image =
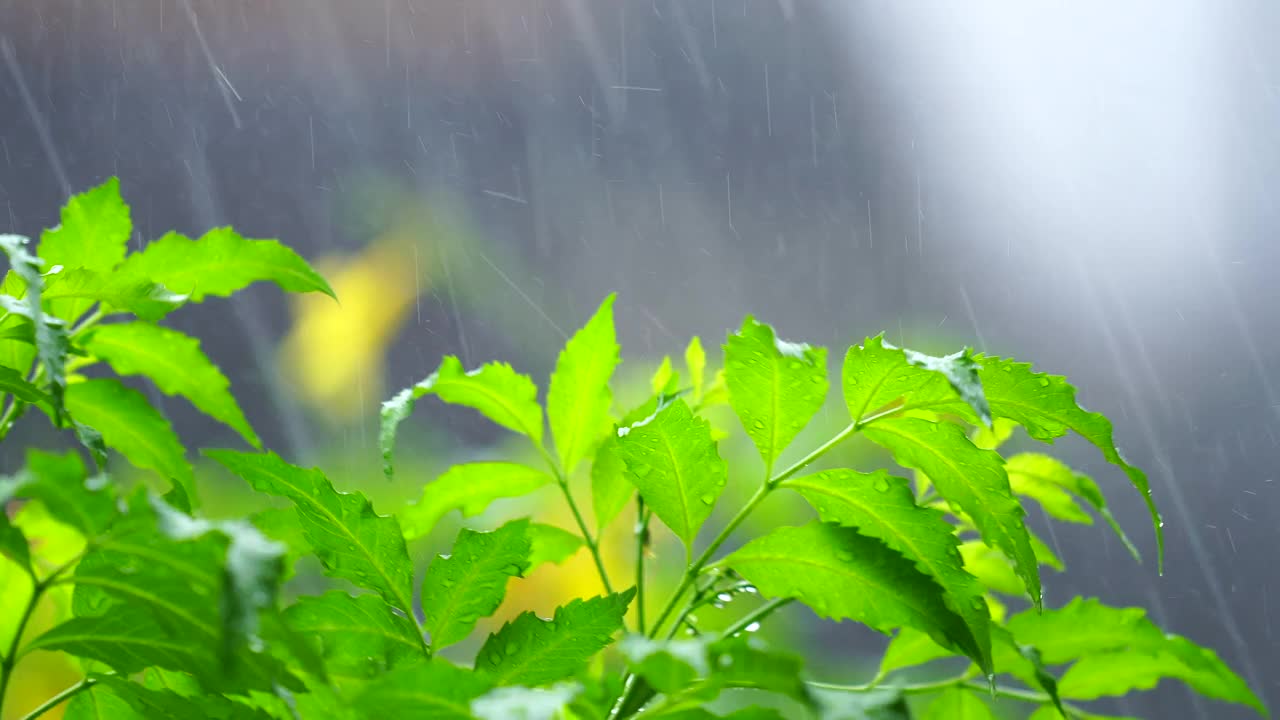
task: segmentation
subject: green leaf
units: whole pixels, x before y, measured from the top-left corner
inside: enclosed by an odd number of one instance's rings
[[[1162,521],[1151,494],[1148,480],[1144,472],[1128,463],[1114,444],[1112,424],[1105,416],[1085,410],[1076,403],[1075,390],[1064,377],[1031,371],[1031,364],[1018,362],[1011,359],[978,355],[974,360],[983,367],[979,375],[993,415],[1011,420],[1022,426],[1032,438],[1048,443],[1072,430],[1099,449],[1108,462],[1120,468],[1142,496],[1150,514],[1158,545],[1159,567],[1163,567],[1164,542]],[[951,406],[940,400],[933,409],[962,412],[965,408]]]
[[[727,480],[727,464],[720,458],[707,421],[695,416],[683,400],[677,399],[647,419],[618,430],[617,451],[626,466],[626,474],[654,513],[690,548],[702,524],[708,517]]]
[[[496,633],[490,635],[477,655],[476,668],[488,675],[498,685],[545,685],[576,674],[585,668],[590,658],[610,643],[615,632],[621,628],[627,608],[635,593],[635,588],[626,591],[584,600],[577,599],[557,609],[552,620],[539,619],[533,612],[525,612],[506,624]]]
[[[941,374],[946,378],[959,397],[975,411],[978,418],[984,426],[991,427],[992,421],[991,412],[979,376],[979,366],[970,355],[970,350],[965,350],[943,357],[933,357],[909,350],[904,350],[906,360],[911,365]]]
[[[437,557],[428,568],[422,587],[422,604],[425,616],[424,625],[430,634],[432,647],[435,651],[463,640],[469,635],[479,618],[488,617],[497,610],[505,596],[508,578],[522,576],[528,570],[531,544],[528,535],[528,519],[511,521],[493,532],[478,532],[465,528],[460,531],[450,555]]]
[[[195,498],[193,471],[185,456],[185,451],[168,421],[147,400],[144,395],[112,379],[94,379],[72,385],[66,389],[66,407],[73,417],[100,433],[106,445],[117,451],[138,468],[154,470],[180,487],[193,502]]]
[[[74,321],[95,303],[101,302],[108,311],[131,313],[147,321],[157,321],[186,302],[187,296],[171,292],[163,286],[148,279],[125,274],[101,272],[80,268],[64,271],[48,278],[49,282],[44,297],[56,314]]]
[[[67,704],[63,720],[147,720],[144,716],[138,714],[128,702],[105,686],[97,685],[77,695]]]
[[[105,533],[117,513],[115,501],[111,494],[100,487],[92,489],[87,485],[86,472],[80,457],[76,453],[52,454],[37,450],[28,450],[26,467],[14,477],[0,479],[0,507],[15,497],[40,501],[55,520],[73,528],[86,537],[93,538]]]
[[[134,713],[144,718],[206,718],[210,720],[272,720],[272,716],[261,710],[217,695],[185,695],[166,689],[151,688],[113,676],[97,676],[99,687],[107,687],[110,693],[130,707]]]
[[[1265,715],[1263,705],[1246,683],[1210,650],[1179,636],[1166,634],[1147,619],[1142,608],[1109,608],[1095,599],[1076,598],[1065,607],[1040,614],[1025,612],[1010,619],[1007,625],[1019,642],[1036,647],[1046,663],[1055,664],[1077,660],[1058,684],[1062,697],[1085,699],[1125,694],[1135,689],[1150,689],[1163,677],[1179,679],[1207,697],[1249,705]]]
[[[903,695],[892,689],[878,689],[856,694],[846,692],[817,689],[813,692],[821,704],[821,720],[909,720],[913,717]]]
[[[362,717],[381,720],[472,720],[471,703],[489,690],[492,684],[483,674],[455,666],[438,658],[426,662],[407,666],[388,672],[369,684],[352,703]]]
[[[626,478],[626,465],[618,450],[619,440],[615,435],[606,438],[598,448],[591,468],[593,509],[598,528],[602,529],[620,514],[637,490]]]
[[[412,568],[400,527],[395,518],[378,515],[365,497],[358,493],[339,493],[318,469],[305,469],[288,464],[273,453],[261,454],[242,453],[228,450],[206,450],[205,454],[248,482],[256,491],[288,499],[294,503],[306,537],[329,576],[350,581],[361,587],[373,590],[398,609],[407,614],[412,613]]]
[[[64,320],[47,315],[42,310],[43,277],[44,261],[27,252],[28,239],[21,236],[0,234],[0,249],[8,256],[12,270],[25,283],[25,298],[21,300],[10,295],[0,295],[0,309],[29,319],[33,325],[38,359],[43,366],[52,391],[55,425],[62,425],[63,397],[66,384],[65,358],[71,348]]]
[[[664,356],[662,361],[650,380],[651,391],[656,395],[673,394],[679,387],[679,373],[673,369],[670,356]]]
[[[882,656],[878,675],[884,676],[899,669],[920,665],[940,659],[955,656],[954,652],[943,647],[936,642],[927,634],[908,627],[899,629]]]
[[[843,392],[852,420],[859,422],[882,408],[901,401],[908,395],[960,401],[944,375],[909,362],[904,351],[885,342],[882,335],[866,339],[862,345],[850,347],[843,362],[842,375]]]
[[[303,597],[284,611],[283,616],[288,627],[306,639],[321,657],[328,672],[339,677],[371,679],[389,670],[411,662],[425,660],[424,644],[411,619],[396,613],[381,599],[373,595],[352,596],[342,591],[331,591],[317,597]]]
[[[124,260],[132,228],[129,208],[121,196],[117,178],[112,177],[99,186],[71,197],[62,209],[60,226],[43,232],[38,253],[51,265],[61,265],[69,269],[84,267],[93,270],[110,271]]]
[[[585,544],[581,536],[556,526],[530,522],[527,532],[531,545],[529,556],[529,572],[545,563],[560,564],[578,552]]]
[[[726,381],[732,406],[768,468],[821,408],[825,401],[828,385],[825,349],[787,342],[775,336],[773,328],[747,316],[738,332],[730,335],[725,346]]]
[[[488,363],[473,371],[465,372],[460,361],[454,356],[445,356],[436,372],[413,387],[405,389],[382,405],[381,416],[380,445],[384,462],[384,471],[390,478],[393,472],[392,459],[398,425],[411,414],[417,399],[432,393],[445,402],[475,409],[499,425],[529,437],[537,444],[541,444],[543,431],[542,410],[537,401],[537,388],[529,377],[518,373],[505,363]]]
[[[1023,519],[1025,512],[1011,490],[1001,457],[995,451],[981,450],[974,446],[959,426],[949,423],[936,423],[915,418],[881,419],[862,430],[867,438],[891,451],[899,465],[924,472],[943,497],[963,509],[973,521],[987,543],[1004,551],[1014,562],[1031,600],[1038,607],[1041,602],[1041,590],[1037,563]]]
[[[200,678],[203,684],[212,691],[234,688],[270,689],[273,677],[252,672],[242,673],[233,683],[226,680],[227,668],[222,664],[219,653],[210,651],[203,638],[195,642],[191,638],[178,635],[158,622],[146,608],[125,604],[114,607],[106,615],[73,617],[31,641],[22,650],[23,655],[38,650],[62,652],[100,662],[123,674],[138,672],[150,667],[161,667],[190,673]]]
[[[670,695],[682,691],[698,678],[707,676],[710,672],[707,642],[702,639],[659,641],[640,634],[625,636],[619,646],[632,672],[641,677],[657,692]]]
[[[571,476],[579,462],[590,455],[610,427],[609,411],[612,401],[609,381],[620,360],[613,319],[613,304],[615,295],[606,298],[590,321],[570,339],[559,356],[547,395],[547,414],[564,476]]]
[[[996,720],[997,717],[982,698],[976,692],[960,688],[950,688],[939,694],[937,698],[931,702],[922,716],[922,720]]]
[[[452,466],[438,478],[424,486],[419,502],[407,506],[399,515],[405,539],[412,540],[423,536],[430,532],[444,515],[454,509],[460,509],[463,517],[472,517],[481,513],[494,501],[501,498],[516,497],[531,493],[554,480],[547,472],[516,463],[498,462],[479,462]]]
[[[816,707],[816,700],[810,693],[804,680],[803,661],[799,656],[767,647],[764,643],[749,634],[717,640],[708,649],[709,659],[712,670],[709,681],[714,685],[726,687],[752,687],[784,695],[806,706]]]
[[[986,588],[1011,596],[1024,596],[1025,586],[1004,554],[998,549],[990,547],[978,540],[963,542],[959,548],[966,570],[976,576]]]
[[[701,402],[704,388],[706,364],[706,357],[704,349],[699,338],[695,336],[690,341],[685,351],[685,366],[690,378],[693,394],[693,400],[695,405]]]
[[[840,469],[790,479],[780,485],[797,491],[817,509],[822,520],[856,528],[862,535],[877,538],[912,562],[919,571],[930,577],[941,586],[951,606],[964,620],[969,632],[950,639],[952,645],[975,660],[988,675],[991,671],[990,620],[981,584],[963,568],[957,548],[959,544],[952,525],[946,522],[942,512],[917,506],[908,480],[892,476],[883,470],[868,474]]]
[[[567,681],[548,688],[505,687],[495,688],[472,702],[471,711],[478,720],[559,720],[578,716],[564,714],[568,707],[582,691],[582,685]]]
[[[598,447],[591,466],[592,502],[598,529],[602,529],[614,520],[636,493],[636,487],[627,478],[626,465],[618,450],[619,438],[616,432],[607,435]],[[664,397],[655,396],[626,414],[618,423],[619,427],[627,427],[653,415],[659,408]]]
[[[1076,501],[1077,497],[1084,499],[1105,519],[1135,559],[1140,560],[1140,554],[1109,510],[1102,492],[1091,478],[1076,472],[1057,459],[1042,454],[1024,453],[1006,458],[1006,469],[1014,492],[1036,500],[1050,516],[1063,521],[1087,524],[1092,524],[1092,518]]]
[[[82,342],[85,349],[93,355],[108,362],[116,373],[122,375],[143,375],[151,379],[165,394],[184,396],[198,409],[235,430],[254,447],[260,447],[260,442],[231,393],[229,381],[201,350],[200,341],[176,330],[145,323],[127,323],[94,327]]]
[[[0,393],[9,393],[18,399],[31,404],[49,404],[53,401],[51,397],[33,385],[27,382],[19,372],[7,367],[0,367]]]
[[[200,302],[207,296],[227,296],[258,281],[271,281],[287,292],[321,292],[337,299],[328,283],[291,249],[274,240],[247,240],[230,227],[212,229],[196,241],[172,232],[151,243],[143,250],[129,256],[121,267],[120,272],[156,282],[175,292],[190,294],[192,302]]]
[[[752,541],[716,564],[735,569],[768,597],[797,598],[812,608],[820,617],[855,620],[882,632],[905,626],[922,630],[945,644],[958,644],[953,638],[971,638],[963,618],[948,606],[942,589],[910,561],[878,540],[858,533],[855,529],[815,521],[802,527],[783,527]]]

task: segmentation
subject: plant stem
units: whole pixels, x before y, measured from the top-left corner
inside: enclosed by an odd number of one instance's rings
[[[612,593],[613,589],[603,562],[597,541],[592,535],[573,497],[566,479],[557,473],[557,481],[579,528],[585,543],[592,556],[606,593]]]
[[[882,415],[876,415],[864,422],[851,423],[823,444],[780,473],[767,480],[754,494],[713,540],[703,553],[690,565],[675,592],[651,629],[651,636],[655,636],[661,626],[674,610],[680,599],[706,564],[732,533],[750,514],[760,502],[781,483],[825,455],[868,423]]]
[[[745,615],[721,633],[726,637],[732,636],[749,628],[753,623],[757,623],[777,610],[793,602],[795,598],[775,598]]]
[[[597,539],[593,537],[577,504],[573,497],[569,487],[569,479],[561,469],[557,461],[542,443],[534,441],[533,444],[543,458],[561,490],[578,526],[584,541],[592,556],[604,588],[607,593],[613,592],[599,549]]]
[[[636,597],[637,619],[637,631],[641,634],[646,633],[645,612],[645,553],[648,537],[648,519],[643,498],[637,497],[637,523],[635,528],[636,552],[635,566],[637,592]]]
[[[34,720],[81,692],[97,684],[97,680],[90,678],[85,678],[80,682],[65,689],[53,696],[24,716],[22,720]]]
[[[13,636],[7,650],[0,659],[0,712],[3,708],[8,688],[19,657],[18,648],[26,627],[32,616],[40,599],[48,586],[45,581],[37,581],[33,580],[33,588],[31,596],[13,631]]]

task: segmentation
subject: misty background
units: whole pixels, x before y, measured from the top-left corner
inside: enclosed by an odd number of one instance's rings
[[[1162,578],[1141,498],[1087,445],[1065,439],[1054,452],[1097,479],[1148,562],[1137,566],[1105,528],[1053,528],[1068,573],[1046,576],[1046,604],[1060,605],[1077,592],[1146,608],[1162,626],[1216,649],[1270,705],[1280,704],[1276,553],[1280,536],[1280,338],[1277,180],[1280,172],[1280,8],[1266,2],[946,3],[855,0],[0,0],[0,231],[39,236],[68,196],[118,174],[140,246],[173,228],[191,235],[228,223],[250,237],[277,237],[309,258],[357,258],[385,271],[387,301],[368,303],[377,353],[350,362],[352,384],[317,390],[277,344],[302,317],[272,288],[256,288],[238,302],[184,309],[176,324],[202,336],[267,445],[304,464],[333,444],[376,462],[376,403],[433,370],[444,353],[460,354],[468,365],[499,358],[544,379],[563,340],[611,290],[619,292],[618,327],[625,358],[678,354],[693,333],[713,346],[750,311],[792,339],[842,348],[883,330],[892,342],[936,353],[966,345],[1027,360],[1073,380],[1083,405],[1112,417],[1121,451],[1148,473],[1166,521],[1168,561]],[[1099,706],[1142,717],[1250,717],[1247,711],[1202,700],[1170,681],[1155,691]],[[218,428],[185,408],[165,406],[191,448],[217,442]],[[459,442],[484,443],[484,424],[460,419],[449,430]],[[349,416],[324,419],[315,400],[326,395],[353,402]]]

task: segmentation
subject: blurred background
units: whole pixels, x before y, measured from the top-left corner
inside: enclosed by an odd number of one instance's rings
[[[1274,568],[1280,517],[1280,311],[1277,183],[1280,166],[1280,8],[1268,2],[945,3],[836,0],[0,0],[0,231],[38,236],[68,196],[116,174],[133,214],[138,247],[172,229],[194,235],[219,224],[295,246],[328,276],[342,301],[284,299],[273,287],[182,311],[172,322],[203,337],[266,444],[297,463],[322,465],[340,487],[361,488],[390,513],[452,462],[508,452],[510,439],[473,415],[426,402],[402,433],[397,481],[382,480],[376,443],[378,402],[431,372],[445,353],[472,365],[503,358],[544,383],[563,340],[615,289],[625,379],[639,396],[664,354],[678,355],[694,333],[714,349],[748,311],[776,326],[785,337],[833,347],[833,368],[846,345],[883,330],[893,343],[939,353],[965,345],[1021,358],[1073,379],[1084,405],[1112,416],[1122,451],[1150,474],[1168,533],[1167,573],[1156,575],[1153,539],[1138,495],[1085,444],[1062,440],[1058,455],[1097,478],[1148,562],[1138,566],[1103,527],[1048,527],[1034,510],[1031,518],[1067,562],[1068,573],[1046,577],[1046,603],[1056,605],[1079,593],[1146,607],[1161,625],[1217,649],[1271,705],[1280,704],[1279,575]],[[864,681],[884,639],[848,625],[824,626],[793,610],[773,629],[774,640],[829,658],[814,671],[827,681]],[[585,554],[513,588],[506,615],[530,607],[549,614],[557,599],[598,589]],[[1142,717],[1248,717],[1169,685],[1097,708]],[[235,436],[176,402],[161,403],[191,447],[240,445]],[[250,497],[226,476],[209,471],[202,491],[213,512],[242,512]],[[499,507],[472,526],[522,511],[566,521],[552,495]],[[742,459],[738,487],[753,487],[758,457],[735,435],[722,452]],[[416,549],[425,564],[463,522],[454,515]],[[841,421],[838,401],[795,446],[797,454]],[[42,698],[67,684],[55,667],[28,680]],[[757,518],[758,528],[807,516],[782,502]],[[5,445],[0,465],[11,471],[39,428]],[[872,465],[879,456],[855,443],[841,460]],[[629,567],[621,521],[612,561]]]

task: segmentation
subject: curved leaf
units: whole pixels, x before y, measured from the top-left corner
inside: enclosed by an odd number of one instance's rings
[[[228,450],[207,450],[203,453],[245,480],[257,491],[293,501],[307,540],[330,576],[348,580],[359,586],[376,591],[388,602],[406,614],[412,613],[412,568],[400,527],[395,518],[378,515],[363,494],[337,492],[326,477],[317,469],[305,469],[288,464],[273,453],[261,454],[242,453]]]
[[[547,472],[516,463],[498,462],[479,462],[452,466],[442,475],[424,486],[420,500],[408,506],[398,514],[406,541],[424,536],[434,528],[442,516],[454,509],[460,509],[463,517],[470,517],[480,514],[496,499],[521,496],[539,489],[554,480]]]
[[[63,397],[66,384],[65,360],[70,348],[65,321],[46,314],[42,311],[42,302],[44,261],[30,254],[27,250],[28,239],[21,236],[0,234],[0,248],[8,257],[13,272],[25,284],[25,297],[21,299],[8,295],[0,295],[0,309],[26,318],[32,322],[36,347],[36,354],[44,370],[52,391],[55,425],[61,425],[63,418]],[[25,368],[15,368],[21,371]]]
[[[1180,636],[1166,634],[1147,619],[1142,608],[1111,608],[1094,599],[1077,598],[1063,608],[1042,613],[1024,612],[1010,619],[1007,625],[1018,642],[1036,647],[1046,663],[1055,664],[1077,660],[1058,683],[1061,697],[1085,699],[1124,694],[1136,689],[1150,689],[1163,677],[1178,678],[1205,696],[1248,705],[1265,714],[1264,706],[1247,684],[1210,650]]]
[[[32,404],[49,404],[53,401],[50,396],[25,380],[21,374],[11,368],[0,366],[0,393],[7,393],[22,401]]]
[[[725,378],[729,393],[730,403],[768,468],[772,468],[774,461],[821,408],[825,401],[828,388],[825,348],[787,342],[775,336],[773,328],[747,316],[738,332],[730,335],[725,346]]]
[[[527,530],[531,545],[529,556],[529,572],[545,563],[560,564],[578,552],[585,544],[581,536],[558,527],[539,523],[530,523]]]
[[[380,720],[472,720],[470,705],[472,701],[481,696],[491,687],[491,682],[482,674],[458,667],[440,659],[434,659],[427,662],[402,667],[387,673],[365,687],[352,703],[361,717]]]
[[[131,313],[145,320],[157,321],[186,302],[187,296],[171,292],[167,288],[148,279],[119,273],[101,273],[81,268],[61,272],[49,278],[44,298],[55,312],[73,321],[95,303],[101,302],[109,311]]]
[[[626,466],[626,475],[637,488],[648,506],[690,548],[702,523],[709,517],[715,502],[726,484],[727,474],[726,463],[720,458],[707,421],[695,416],[683,400],[677,399],[648,418],[618,431],[617,451]]]
[[[962,565],[954,527],[945,521],[942,512],[917,506],[908,481],[891,475],[882,470],[869,474],[840,469],[789,479],[780,485],[798,492],[817,509],[822,520],[856,528],[862,534],[879,539],[914,563],[917,569],[937,582],[945,591],[949,605],[964,619],[969,631],[965,636],[951,639],[957,648],[975,660],[987,674],[991,674],[990,620],[981,585]]]
[[[156,471],[182,489],[194,504],[196,498],[193,471],[185,456],[185,451],[168,421],[149,403],[144,395],[112,379],[94,379],[69,386],[66,391],[66,407],[74,418],[99,432],[106,445],[117,451],[137,467]]]
[[[491,532],[478,532],[464,528],[460,532],[449,556],[437,556],[428,569],[422,587],[422,604],[424,611],[424,625],[430,634],[434,652],[465,639],[480,618],[487,617],[496,611],[506,595],[507,582],[512,577],[520,577],[528,570],[531,545],[528,535],[528,519],[519,519]]]
[[[981,450],[974,446],[959,426],[949,423],[936,423],[915,418],[894,418],[878,420],[863,430],[867,438],[891,451],[899,464],[925,473],[943,497],[959,506],[973,521],[987,543],[1004,551],[1014,562],[1031,600],[1038,607],[1042,601],[1037,561],[1023,519],[1025,512],[1012,493],[1001,457],[995,451]]]
[[[1006,458],[1006,469],[1014,492],[1036,500],[1049,515],[1062,521],[1092,524],[1092,517],[1077,504],[1076,497],[1084,499],[1104,518],[1134,558],[1140,561],[1140,554],[1110,511],[1102,492],[1091,478],[1076,472],[1056,458],[1035,453],[1022,453]]]
[[[580,461],[590,455],[610,427],[609,411],[612,401],[609,381],[620,360],[613,319],[613,304],[615,296],[611,294],[606,298],[590,321],[570,339],[559,356],[547,393],[547,415],[563,472],[567,476],[571,475]]]
[[[1005,418],[1021,425],[1032,438],[1048,443],[1072,430],[1099,449],[1108,462],[1120,468],[1142,496],[1150,514],[1158,545],[1159,567],[1163,567],[1164,542],[1162,521],[1151,494],[1149,482],[1144,472],[1128,463],[1114,444],[1112,423],[1103,414],[1087,411],[1078,405],[1075,398],[1075,389],[1063,377],[1033,371],[1030,364],[999,357],[978,355],[974,360],[983,367],[979,374],[993,416]],[[954,402],[940,401],[933,404],[933,409],[964,413],[965,409]]]
[[[842,368],[843,393],[852,419],[859,422],[885,407],[903,400],[906,396],[936,398],[960,401],[944,375],[909,362],[904,351],[889,344],[879,335],[865,340],[861,345],[849,347]]]
[[[39,246],[39,255],[52,265],[61,265],[68,269],[83,268],[100,271],[110,271],[124,260],[132,228],[130,212],[120,193],[118,179],[113,176],[97,187],[72,196],[61,209],[61,225],[43,232]]]
[[[880,541],[839,525],[815,522],[801,527],[783,527],[750,542],[716,564],[735,569],[768,597],[797,598],[812,608],[819,616],[855,620],[883,632],[902,626],[918,628],[945,643],[973,642],[963,618],[947,605],[942,589],[909,560]]]
[[[476,668],[490,677],[498,685],[544,685],[573,675],[585,668],[589,660],[612,641],[612,635],[621,628],[629,603],[636,593],[634,589],[586,600],[577,599],[557,609],[552,620],[542,620],[531,612],[524,612],[488,638],[476,657]]]
[[[537,388],[528,376],[515,372],[509,364],[493,362],[469,372],[464,371],[460,360],[453,356],[445,356],[436,372],[413,387],[405,389],[382,405],[381,414],[380,445],[384,462],[384,471],[390,478],[393,472],[392,459],[398,425],[412,413],[417,399],[432,393],[447,403],[461,405],[475,409],[497,424],[529,437],[537,444],[541,445],[543,429],[542,410],[537,401]]]
[[[695,405],[701,402],[704,388],[706,364],[706,358],[705,351],[699,338],[695,336],[691,339],[686,348],[684,356],[686,369],[690,377],[693,401]]]
[[[120,375],[143,375],[149,378],[166,394],[183,396],[205,414],[230,426],[254,447],[260,447],[260,442],[231,393],[229,381],[202,351],[199,340],[172,329],[146,323],[126,323],[94,327],[81,343],[86,351],[110,364],[113,370]]]
[[[413,661],[426,659],[422,641],[412,621],[406,617],[393,612],[390,606],[374,595],[353,596],[341,591],[331,591],[317,597],[303,597],[284,611],[283,616],[288,627],[308,640],[322,658],[327,671],[334,676],[368,679]]]
[[[171,291],[188,294],[193,302],[200,302],[207,296],[227,296],[256,282],[271,281],[287,292],[320,292],[336,298],[328,283],[291,249],[274,240],[253,240],[244,238],[229,227],[211,229],[198,240],[193,240],[171,231],[141,251],[130,255],[120,268],[120,273],[146,279],[163,285]]]
[[[996,720],[997,717],[986,703],[976,692],[962,688],[954,687],[944,691],[934,700],[929,704],[922,716],[922,720]]]

